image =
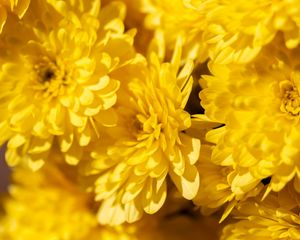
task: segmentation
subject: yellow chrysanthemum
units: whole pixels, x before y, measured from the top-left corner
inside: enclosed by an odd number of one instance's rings
[[[202,1],[198,8],[193,7],[189,4],[186,4],[184,0],[175,0],[171,2],[167,0],[142,0],[141,11],[147,14],[145,21],[145,27],[157,31],[162,31],[166,40],[166,45],[168,50],[172,50],[178,36],[182,37],[184,41],[183,54],[183,59],[189,58],[198,60],[202,62],[206,60],[207,54],[206,44],[203,40],[203,32],[206,27],[206,16],[208,11],[214,7],[214,0],[206,0]]]
[[[32,168],[38,168],[46,161],[51,147],[57,145],[64,154],[68,163],[75,164],[80,160],[82,153],[81,146],[85,146],[101,135],[101,126],[113,126],[117,120],[111,108],[116,102],[119,85],[122,78],[115,78],[111,76],[115,70],[125,69],[134,60],[136,55],[132,46],[133,38],[133,32],[124,34],[124,27],[122,21],[124,17],[124,5],[119,2],[113,2],[100,10],[100,0],[89,4],[84,1],[50,1],[37,1],[31,5],[26,17],[20,22],[12,22],[3,33],[1,39],[4,43],[1,50],[4,63],[2,65],[0,76],[1,93],[0,114],[0,145],[9,139],[8,145],[7,159],[10,164],[15,164],[20,160],[19,156],[25,156],[30,163]]]
[[[198,160],[200,148],[200,140],[189,136],[185,132],[191,125],[191,116],[184,109],[188,99],[193,83],[190,73],[193,68],[193,63],[189,60],[178,74],[180,59],[180,44],[178,44],[171,63],[160,63],[157,54],[151,51],[148,66],[142,65],[131,70],[135,72],[135,76],[129,72],[127,84],[121,85],[121,93],[116,108],[119,120],[116,127],[109,132],[116,138],[110,143],[106,140],[98,143],[90,151],[94,161],[88,162],[90,174],[97,174],[98,178],[95,182],[96,200],[103,200],[98,216],[100,222],[107,224],[118,224],[125,221],[132,222],[138,220],[142,215],[143,211],[152,214],[158,211],[165,201],[167,193],[167,176],[169,176],[183,196],[188,199],[192,199],[196,195],[199,185],[199,175],[194,163]],[[103,145],[108,145],[107,151]],[[121,71],[115,74],[123,74]]]
[[[0,33],[1,33],[6,22],[8,14],[9,13],[11,12],[17,15],[20,19],[23,17],[27,10],[29,6],[30,2],[30,0],[1,0],[0,3]]]
[[[207,27],[204,34],[204,40],[208,45],[210,52],[210,57],[215,61],[219,63],[237,62],[244,63],[251,61],[259,52],[261,48],[267,44],[275,37],[278,32],[283,32],[286,46],[291,49],[296,47],[300,42],[300,21],[299,17],[300,11],[300,0],[257,0],[249,1],[239,0],[235,1],[221,0],[207,15]]]
[[[97,222],[96,218],[89,210],[90,197],[79,189],[74,181],[72,182],[67,178],[57,169],[51,165],[46,165],[42,170],[34,173],[28,169],[19,167],[14,169],[13,176],[14,183],[10,187],[10,196],[4,200],[4,206],[5,214],[0,220],[0,240],[31,240],[35,239],[48,240],[58,239],[69,240],[85,240],[93,228],[97,227]],[[65,169],[66,172],[71,169]]]
[[[238,210],[235,214],[236,218],[241,219],[236,223],[230,224],[224,228],[221,240],[267,240],[271,239],[282,240],[290,239],[293,240],[300,239],[300,232],[299,225],[300,227],[299,206],[299,195],[285,189],[284,191],[278,194],[271,194],[265,201],[255,200],[244,202],[238,206]]]
[[[207,140],[217,144],[212,153],[212,160],[216,165],[229,166],[234,169],[234,173],[229,174],[231,190],[237,195],[252,191],[263,179],[271,178],[268,190],[279,191],[290,181],[295,177],[295,186],[299,191],[299,153],[300,125],[299,89],[300,77],[299,66],[300,60],[298,52],[299,48],[292,50],[285,49],[282,38],[278,38],[273,44],[265,48],[253,62],[246,65],[231,64],[227,65],[209,64],[213,76],[204,76],[202,82],[205,89],[199,94],[207,116],[214,121],[224,123],[225,126],[210,131],[207,135]]]
[[[214,164],[211,160],[211,154],[213,146],[206,145],[202,145],[201,150],[201,155],[197,164],[197,166],[200,176],[201,182],[198,193],[193,201],[196,205],[201,206],[204,213],[209,213],[213,212],[223,205],[227,204],[226,208],[224,212],[221,220],[225,219],[239,201],[243,201],[250,197],[256,196],[262,190],[263,184],[259,184],[257,187],[247,194],[241,193],[236,193],[232,191],[231,186],[233,178],[234,180],[235,172],[232,166],[222,166]]]

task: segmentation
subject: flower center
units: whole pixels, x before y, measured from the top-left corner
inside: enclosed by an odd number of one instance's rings
[[[63,66],[58,66],[56,62],[52,60],[47,57],[43,57],[39,62],[35,63],[33,67],[36,89],[41,90],[40,92],[43,98],[54,98],[64,93],[65,89],[68,85],[68,75],[66,71],[61,67]]]
[[[282,99],[280,108],[282,112],[288,113],[291,116],[299,116],[300,114],[300,96],[297,88],[294,83],[288,80],[286,80],[281,82],[280,81],[280,85],[281,97]]]

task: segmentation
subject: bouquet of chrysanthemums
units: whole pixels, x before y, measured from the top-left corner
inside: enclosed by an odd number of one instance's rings
[[[10,174],[9,184],[1,194],[0,217],[0,240],[198,240],[239,240],[300,239],[300,0],[51,0],[0,0],[0,144],[3,154],[1,166],[8,165]],[[4,176],[5,167],[1,167],[0,174]]]

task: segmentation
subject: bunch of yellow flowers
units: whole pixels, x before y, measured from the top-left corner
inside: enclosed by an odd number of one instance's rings
[[[300,0],[108,0],[0,0],[0,142],[10,173],[10,183],[0,196],[0,240],[166,240],[170,239],[239,240],[300,239]],[[1,163],[0,174],[4,174],[5,169]]]

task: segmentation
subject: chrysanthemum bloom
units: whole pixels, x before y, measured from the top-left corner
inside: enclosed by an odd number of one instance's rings
[[[19,156],[25,156],[32,168],[39,168],[46,159],[52,146],[58,146],[61,152],[63,152],[67,162],[71,164],[76,164],[82,156],[81,146],[85,146],[92,140],[101,136],[101,126],[113,126],[117,120],[111,108],[116,102],[118,89],[122,78],[114,78],[110,75],[116,70],[124,69],[134,61],[136,55],[132,45],[134,32],[124,33],[124,27],[122,21],[124,17],[124,5],[119,2],[112,2],[100,10],[100,1],[95,1],[91,4],[71,1],[60,2],[54,1],[38,1],[32,3],[28,12],[21,22],[11,22],[2,34],[1,57],[3,62],[0,77],[0,113],[0,145],[8,140],[7,160],[12,165],[19,161]]]
[[[234,177],[234,170],[232,166],[221,166],[216,164],[211,161],[211,153],[214,146],[205,145],[201,145],[201,155],[197,164],[197,166],[200,176],[201,182],[198,193],[193,200],[195,204],[201,207],[201,211],[206,214],[209,214],[214,212],[224,205],[226,207],[223,213],[221,220],[225,219],[239,201],[243,201],[250,197],[257,196],[263,187],[263,184],[261,183],[254,189],[250,192],[246,194],[242,193],[236,193],[232,191],[231,186],[231,182]]]
[[[23,17],[27,10],[29,6],[30,2],[30,0],[17,0],[19,1],[13,0],[1,0],[0,3],[0,34],[6,22],[8,14],[11,12],[17,15],[20,19]]]
[[[298,145],[300,137],[300,103],[299,90],[300,76],[299,67],[300,59],[298,53],[300,49],[289,50],[285,47],[282,40],[279,36],[274,43],[264,49],[253,62],[245,65],[231,64],[227,65],[209,64],[213,76],[204,76],[202,82],[204,90],[200,93],[201,103],[205,110],[208,117],[214,121],[224,123],[225,126],[210,131],[207,135],[207,140],[216,144],[212,154],[212,160],[216,165],[233,167],[234,171],[227,176],[230,181],[231,190],[237,195],[246,193],[253,190],[264,179],[271,178],[267,191],[279,191],[290,181],[294,178],[296,190],[300,190],[299,159],[300,150]]]
[[[251,240],[255,239],[260,240],[266,240],[273,239],[279,240],[294,239],[292,240],[300,239],[300,232],[299,225],[300,227],[299,206],[299,194],[292,193],[291,191],[284,190],[282,193],[269,195],[265,201],[261,202],[260,199],[244,202],[237,207],[238,211],[235,212],[235,218],[239,219],[238,223],[230,224],[224,228],[221,240]]]
[[[184,41],[183,50],[183,59],[187,58],[196,59],[202,62],[207,59],[207,50],[206,44],[203,40],[203,32],[206,27],[206,15],[214,5],[214,0],[206,0],[202,1],[198,8],[193,7],[189,4],[185,4],[185,0],[175,0],[171,2],[167,0],[140,0],[143,2],[141,11],[147,14],[145,21],[145,27],[149,29],[162,31],[166,40],[166,45],[168,50],[172,50],[178,36],[182,37]]]
[[[299,17],[300,11],[300,0],[277,0],[273,1],[267,0],[260,0],[246,1],[242,0],[232,1],[222,0],[218,2],[218,6],[213,8],[207,15],[207,26],[204,35],[204,40],[208,45],[210,56],[213,60],[219,63],[237,62],[244,63],[251,61],[259,52],[261,48],[270,42],[275,37],[278,32],[283,32],[285,40],[285,45],[290,49],[297,47],[300,41],[300,21]]]
[[[178,43],[171,62],[161,64],[155,51],[150,51],[148,66],[142,65],[138,68],[131,69],[137,76],[129,75],[127,84],[123,83],[116,110],[118,117],[118,122],[116,127],[109,132],[116,138],[111,145],[106,140],[98,143],[91,150],[91,155],[95,161],[88,162],[90,174],[97,174],[95,184],[96,199],[103,202],[98,214],[99,222],[107,224],[118,224],[125,221],[133,222],[139,219],[144,211],[150,214],[157,212],[165,201],[167,193],[167,176],[169,176],[184,198],[191,199],[196,195],[199,185],[199,175],[194,163],[198,160],[200,148],[200,140],[189,136],[184,132],[191,126],[191,115],[184,110],[192,87],[192,79],[190,75],[193,68],[193,63],[189,60],[178,74],[181,47]],[[103,147],[108,144],[107,150]],[[119,71],[118,75],[123,73]]]
[[[97,226],[97,221],[95,216],[89,209],[89,203],[90,197],[76,186],[74,179],[71,181],[62,174],[58,169],[51,165],[47,164],[42,170],[33,173],[31,170],[21,167],[14,168],[13,177],[13,183],[10,187],[10,196],[4,200],[4,216],[0,218],[0,239],[11,240],[18,240],[16,239],[29,240],[37,239],[46,240],[58,239],[71,240],[86,240],[92,229]],[[70,169],[64,169],[66,173]]]

